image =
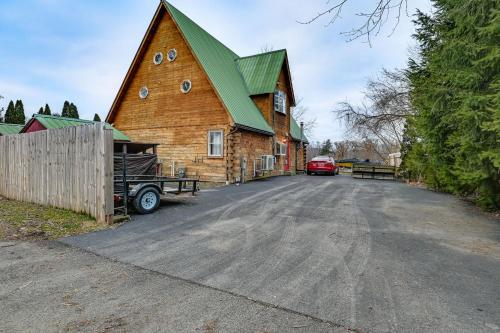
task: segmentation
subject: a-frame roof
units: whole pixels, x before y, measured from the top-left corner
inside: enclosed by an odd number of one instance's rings
[[[285,49],[273,51],[239,58],[237,61],[238,67],[244,78],[251,95],[256,95],[274,92],[282,68],[284,68],[289,80],[291,89],[291,105],[295,106],[295,101],[291,79],[291,75],[289,70],[287,53]]]
[[[195,57],[207,75],[211,84],[233,120],[236,126],[272,135],[274,131],[267,122],[258,108],[249,96],[265,93],[273,93],[282,67],[286,65],[286,70],[291,86],[291,81],[286,50],[281,50],[242,58],[211,35],[165,0],[161,0],[159,7],[152,21],[109,113],[106,121],[110,121],[127,82],[150,35],[157,20],[161,17],[160,12],[165,9],[172,18]],[[292,97],[291,102],[294,106],[293,87],[291,91]]]
[[[250,128],[273,134],[273,130],[269,125],[251,98],[243,77],[236,66],[236,62],[239,58],[237,54],[232,51],[208,33],[176,8],[166,1],[163,1],[168,11],[180,30],[198,60],[208,76],[211,82],[236,125]]]
[[[240,58],[236,61],[244,78],[251,95],[255,95],[274,92],[276,85],[284,60],[286,54],[285,50],[276,51]]]

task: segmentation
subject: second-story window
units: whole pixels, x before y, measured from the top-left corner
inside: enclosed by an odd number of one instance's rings
[[[281,113],[286,114],[286,93],[280,90],[276,90],[274,94],[274,110]]]

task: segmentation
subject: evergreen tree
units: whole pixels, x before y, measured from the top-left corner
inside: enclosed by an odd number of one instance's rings
[[[11,100],[8,105],[4,118],[4,122],[7,123],[15,123],[15,107],[13,101]]]
[[[97,113],[95,113],[93,120],[93,121],[97,122],[101,122],[101,119]]]
[[[5,107],[1,107],[0,110],[0,123],[4,121],[4,119],[3,114],[5,109],[3,108]],[[0,96],[0,100],[4,98],[1,94]]]
[[[23,100],[17,100],[14,107],[14,118],[12,123],[24,125],[25,124],[26,116],[25,118],[24,107],[22,101]]]
[[[71,110],[70,109],[70,103],[67,101],[65,101],[63,106],[61,116],[64,117],[70,117]]]
[[[415,172],[418,165],[423,171],[426,182],[432,187],[457,194],[474,196],[481,205],[491,208],[500,208],[500,151],[498,143],[500,132],[500,50],[498,46],[498,38],[500,30],[500,3],[495,1],[481,0],[465,3],[459,0],[434,0],[436,11],[432,16],[418,12],[416,21],[417,27],[415,37],[420,47],[419,60],[410,60],[408,75],[412,86],[412,104],[418,112],[407,130],[410,145],[405,148],[403,165],[411,172]]]
[[[39,112],[38,110],[38,114],[44,114],[44,110],[43,107],[40,107]]]
[[[47,105],[46,103],[45,108],[43,112],[44,115],[51,115],[51,110],[48,104]]]
[[[320,155],[329,155],[331,154],[333,150],[333,146],[331,141],[332,140],[328,139],[327,140],[323,142],[322,147],[321,145]]]
[[[79,119],[79,115],[77,107],[72,102],[69,107],[70,111],[70,117],[72,118]]]

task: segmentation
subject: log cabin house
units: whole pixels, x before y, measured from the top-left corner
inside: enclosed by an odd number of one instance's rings
[[[187,176],[198,177],[204,181],[233,183],[262,177],[297,173],[304,170],[306,139],[301,128],[291,116],[289,108],[296,106],[286,49],[243,57],[239,56],[166,1],[162,0],[151,22],[107,116],[106,121],[125,133],[133,141],[158,143],[158,155],[165,175],[176,175],[179,169],[184,169]]]

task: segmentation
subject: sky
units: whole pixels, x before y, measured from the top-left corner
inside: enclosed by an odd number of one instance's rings
[[[0,0],[0,95],[5,96],[0,101],[0,107],[6,107],[10,100],[23,99],[27,118],[37,112],[40,107],[48,103],[52,111],[60,113],[65,99],[76,104],[83,119],[92,119],[94,112],[105,118],[160,0],[88,0],[84,1],[66,0]],[[363,102],[363,92],[368,78],[375,77],[382,68],[402,68],[407,62],[409,49],[413,44],[411,36],[414,31],[411,21],[416,7],[427,12],[431,7],[429,0],[408,0],[408,15],[403,15],[393,35],[394,17],[390,18],[377,37],[373,38],[371,48],[364,39],[347,42],[341,33],[359,25],[362,21],[355,14],[372,7],[375,0],[351,0],[336,23],[328,26],[328,17],[304,26],[296,22],[307,20],[320,11],[328,8],[327,0],[211,0],[170,0],[172,4],[239,55],[244,56],[258,53],[264,48],[287,49],[292,73],[295,95],[307,109],[306,117],[316,119],[316,126],[309,141],[341,140],[345,137],[343,127],[332,111],[338,103],[346,101],[358,104]]]

